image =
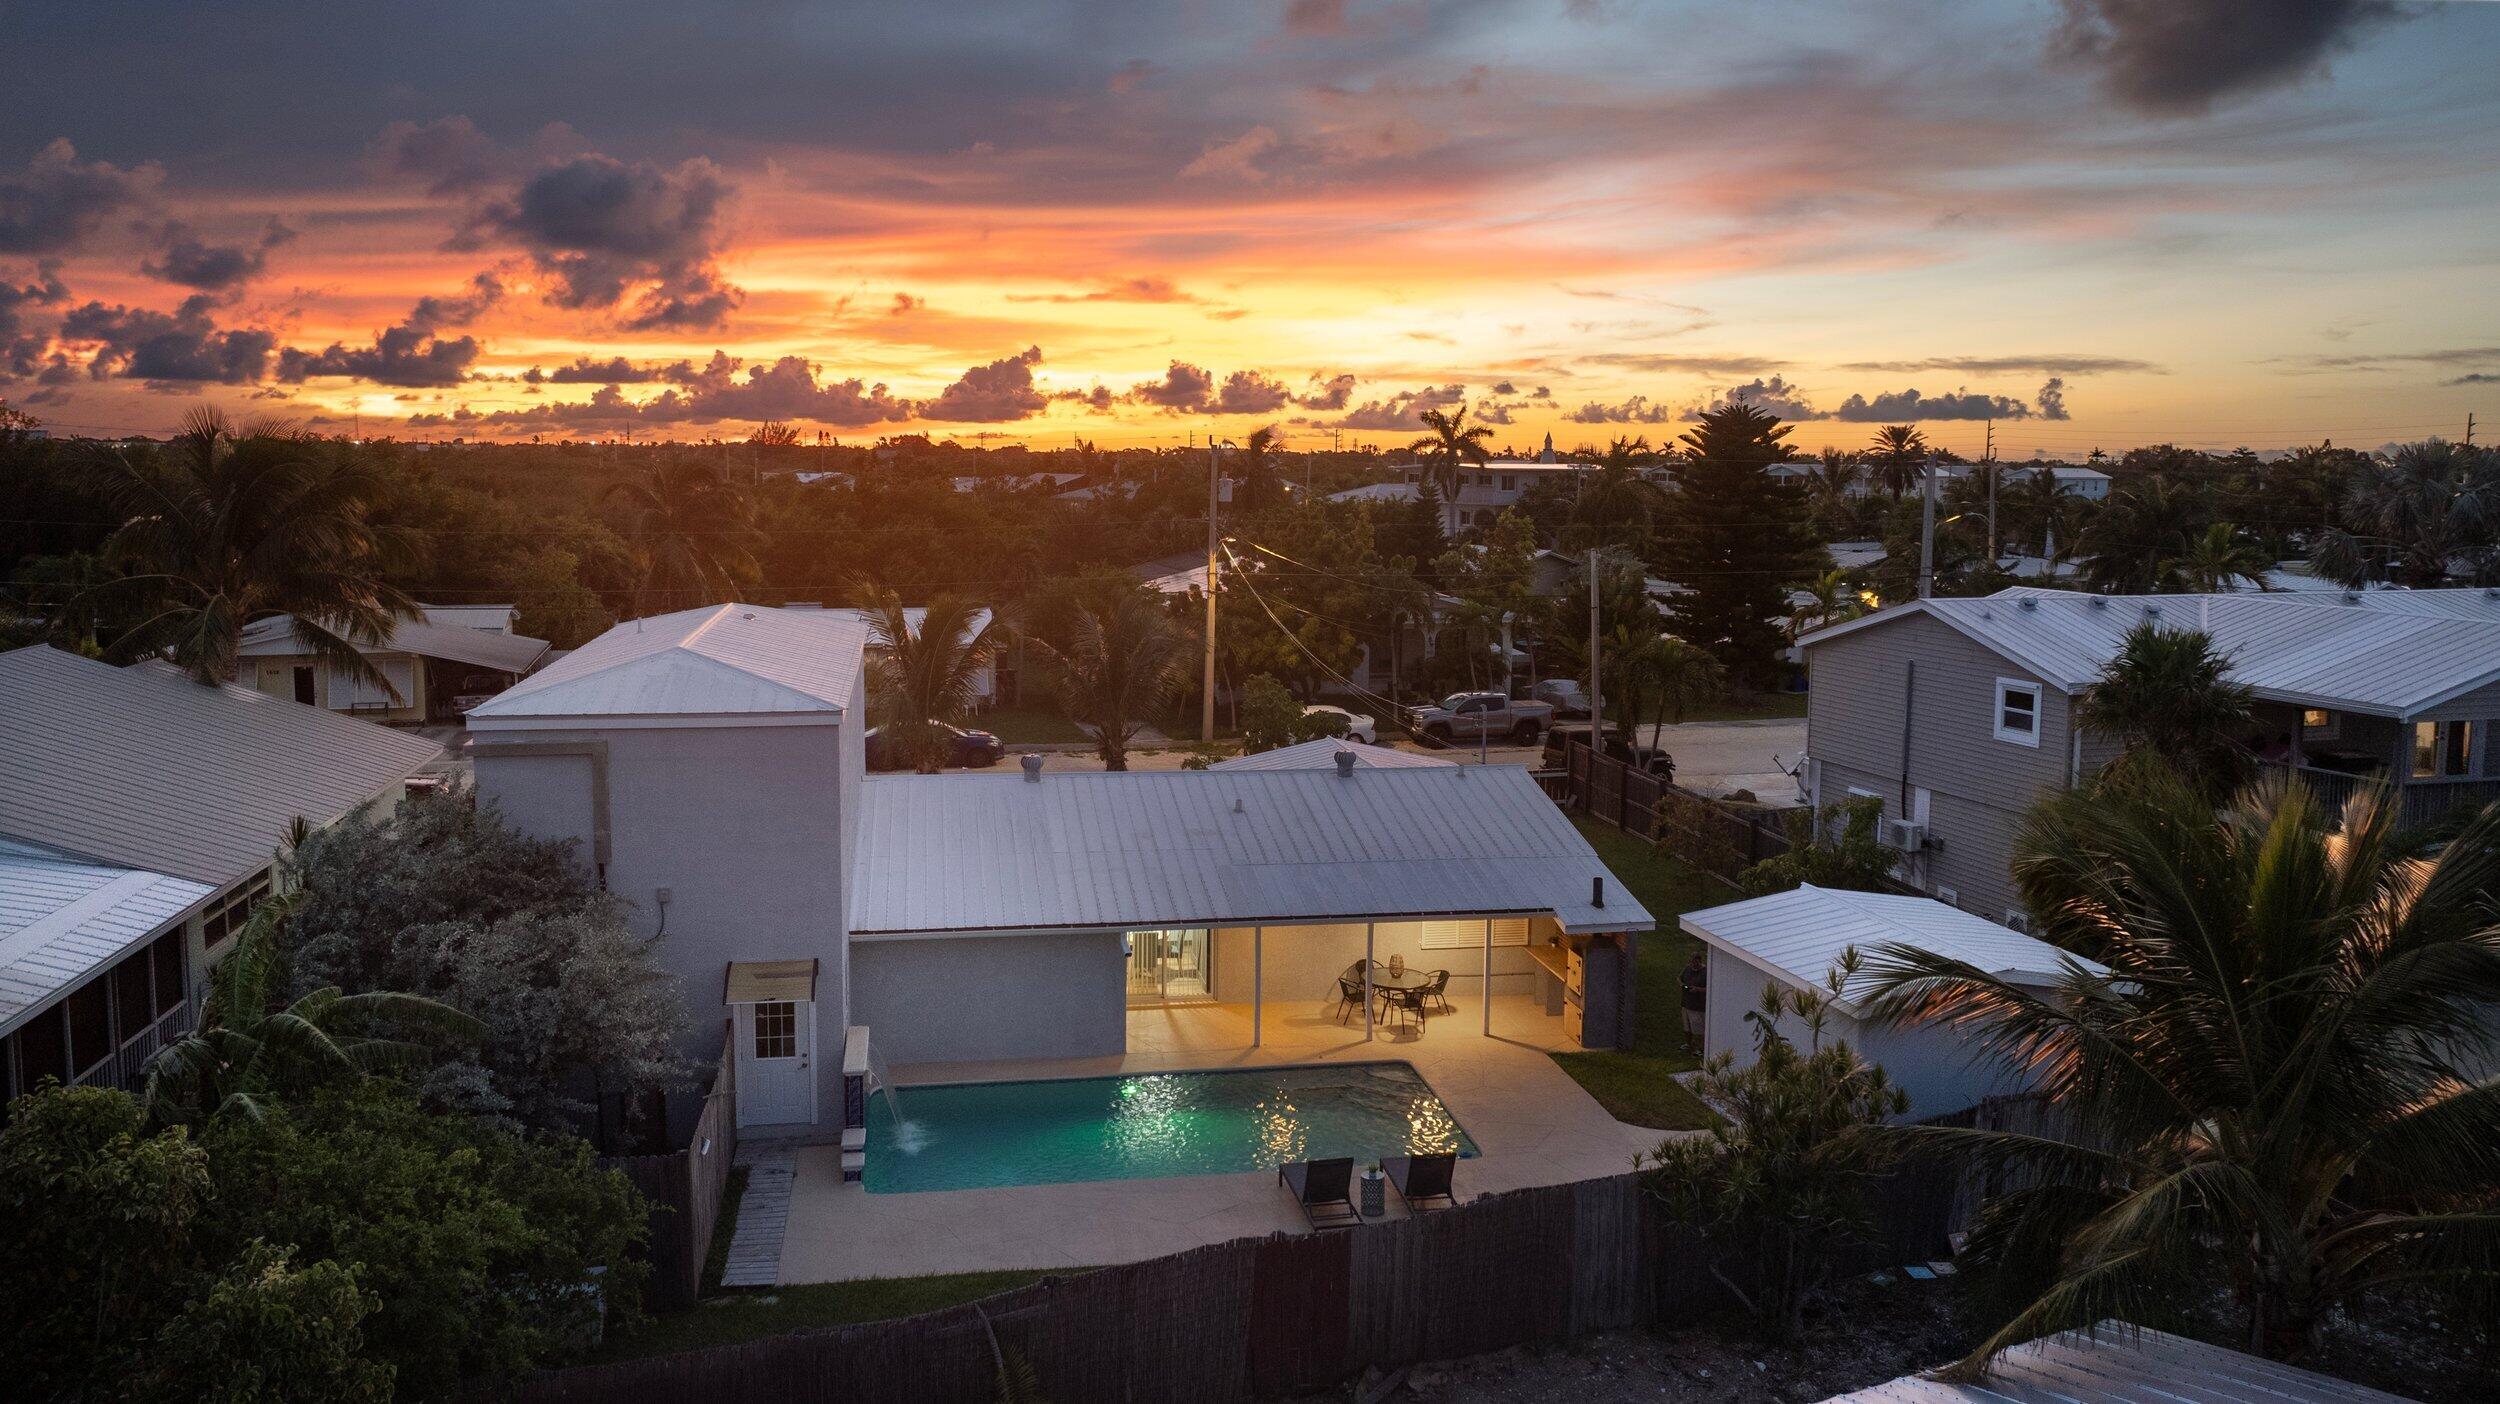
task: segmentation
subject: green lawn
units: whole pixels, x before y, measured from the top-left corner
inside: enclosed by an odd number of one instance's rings
[[[1712,1123],[1712,1113],[1671,1075],[1697,1067],[1696,1057],[1684,1050],[1678,976],[1698,943],[1677,929],[1673,918],[1682,912],[1731,900],[1733,894],[1724,886],[1647,843],[1587,817],[1574,814],[1573,821],[1607,865],[1660,922],[1657,931],[1642,935],[1635,967],[1637,1023],[1634,1049],[1554,1055],[1556,1062],[1619,1120],[1634,1125],[1667,1130],[1701,1129]]]
[[[1037,708],[1003,708],[979,715],[972,723],[980,729],[989,730],[1009,744],[1081,743],[1089,739],[1079,728],[1057,713]]]
[[[608,1343],[590,1359],[592,1363],[655,1356],[733,1344],[784,1333],[910,1316],[983,1298],[1024,1286],[1046,1275],[1068,1276],[1083,1269],[1061,1269],[1052,1274],[1031,1270],[1010,1270],[867,1280],[830,1284],[731,1291],[708,1296],[692,1310],[655,1318],[642,1329]]]
[[[1713,702],[1687,708],[1682,720],[1686,722],[1714,722],[1778,718],[1804,718],[1807,714],[1807,694],[1784,691],[1736,694]]]

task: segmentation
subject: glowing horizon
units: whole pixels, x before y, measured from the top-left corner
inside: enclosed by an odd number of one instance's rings
[[[656,7],[545,5],[518,16],[463,2],[374,20],[367,35],[268,48],[266,35],[326,33],[299,0],[267,0],[254,23],[226,26],[171,6],[143,24],[87,10],[14,14],[5,24],[24,80],[0,98],[0,397],[73,432],[163,432],[190,403],[423,438],[737,438],[768,417],[855,442],[908,431],[982,442],[1173,444],[1275,424],[1291,447],[1405,443],[1419,404],[1468,402],[1515,448],[1673,440],[1694,408],[1738,393],[1794,420],[1798,448],[1865,445],[1877,423],[1914,420],[1956,452],[1975,453],[1991,415],[2001,456],[2067,456],[2161,440],[2214,448],[2455,436],[2499,379],[2500,93],[2487,82],[2500,5],[2359,18],[2305,38],[2130,29],[2127,7],[1470,5],[1315,0],[1207,9],[1099,3],[931,17],[764,2],[723,21]],[[150,74],[151,101],[135,104],[98,75]]]

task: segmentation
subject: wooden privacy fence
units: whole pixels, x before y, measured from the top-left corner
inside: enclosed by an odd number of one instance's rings
[[[991,1341],[1032,1363],[1047,1397],[1061,1401],[1128,1400],[1218,1404],[1325,1389],[1364,1370],[1566,1339],[1663,1319],[1687,1319],[1732,1305],[1696,1235],[1664,1220],[1634,1174],[1487,1196],[1456,1209],[1340,1233],[1274,1235],[1038,1283],[981,1301],[915,1317],[784,1335],[713,1349],[558,1372],[520,1383],[499,1397],[544,1404],[703,1398],[707,1404],[990,1400],[996,1383]],[[1953,1175],[1920,1168],[1884,1177],[1869,1190],[1886,1239],[1852,1256],[1849,1272],[1942,1256],[1957,1186]]]
[[[644,1253],[653,1269],[645,1294],[645,1307],[656,1312],[692,1308],[700,1294],[706,1261],[736,1150],[733,1050],[725,1042],[716,1074],[686,1147],[666,1154],[599,1158],[600,1167],[619,1170],[652,1205]]]
[[[1564,746],[1564,785],[1545,784],[1546,791],[1559,802],[1632,834],[1667,842],[1681,858],[1731,883],[1746,867],[1789,850],[1789,840],[1773,815],[1743,809],[1678,787],[1665,780],[1575,741]]]

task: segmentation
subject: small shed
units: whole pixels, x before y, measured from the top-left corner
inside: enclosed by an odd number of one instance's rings
[[[1998,1358],[1984,1383],[1965,1385],[1914,1375],[1825,1400],[1823,1404],[2181,1404],[2194,1401],[2264,1401],[2268,1404],[2410,1404],[2404,1397],[2172,1334],[2111,1320],[2086,1330],[2065,1331],[2017,1346]]]
[[[1679,925],[1706,946],[1708,978],[1703,1044],[1706,1057],[1729,1052],[1742,1067],[1755,1056],[1755,1026],[1745,1017],[1757,1010],[1766,985],[1827,994],[1829,977],[1853,947],[1864,958],[1886,945],[1912,946],[1960,960],[2021,985],[2050,990],[2061,984],[2072,965],[2097,972],[2100,967],[2019,932],[1927,897],[1847,891],[1807,885],[1788,891],[1688,913]],[[1836,998],[1824,1037],[1846,1040],[1870,1061],[1879,1063],[1911,1099],[1908,1120],[1956,1112],[1987,1097],[2025,1090],[2008,1073],[1977,1060],[1965,1037],[1939,1027],[1882,1028],[1868,1024],[1859,1001],[1866,993],[1864,977]],[[1802,1046],[1808,1033],[1792,1015],[1781,1023],[1781,1031]]]

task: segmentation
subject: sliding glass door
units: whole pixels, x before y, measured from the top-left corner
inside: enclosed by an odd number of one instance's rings
[[[1126,934],[1129,1003],[1133,1006],[1211,1002],[1214,998],[1210,965],[1210,931],[1202,928],[1135,930]]]

